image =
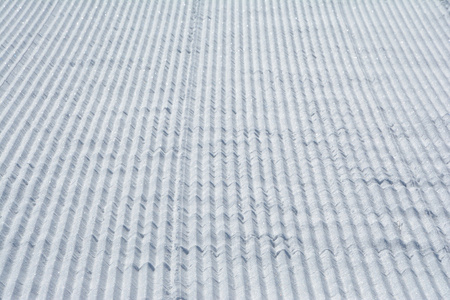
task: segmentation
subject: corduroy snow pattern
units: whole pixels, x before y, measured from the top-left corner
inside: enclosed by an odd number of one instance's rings
[[[99,299],[450,299],[450,150],[450,16],[447,1],[431,0],[335,0],[150,1],[36,0],[0,1],[0,298]]]

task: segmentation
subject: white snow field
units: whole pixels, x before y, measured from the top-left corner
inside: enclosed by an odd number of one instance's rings
[[[0,299],[341,299],[450,299],[450,4],[444,0],[262,0],[222,1],[0,0]]]

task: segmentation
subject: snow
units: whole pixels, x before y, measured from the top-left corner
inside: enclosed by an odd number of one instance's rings
[[[448,7],[446,1],[290,1],[194,1],[16,1],[0,3],[0,298],[54,298],[255,299],[352,298],[443,299],[450,297],[449,223],[450,191],[450,91]]]

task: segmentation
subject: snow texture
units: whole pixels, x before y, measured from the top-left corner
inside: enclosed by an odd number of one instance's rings
[[[353,0],[306,0],[178,1],[4,0],[0,2],[0,298],[109,299],[309,299],[347,298],[352,299],[450,299],[450,68],[450,12],[447,0]]]

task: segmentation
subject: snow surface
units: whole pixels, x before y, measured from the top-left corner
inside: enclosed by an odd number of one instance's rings
[[[450,299],[450,68],[450,18],[448,1],[431,0],[361,1],[328,0],[164,1],[41,1],[0,1],[0,298],[199,299],[305,299],[309,298]]]

